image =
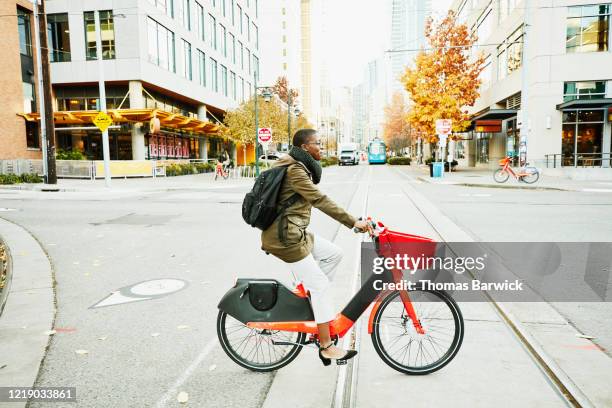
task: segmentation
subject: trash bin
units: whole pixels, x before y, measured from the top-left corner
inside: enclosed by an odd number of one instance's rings
[[[444,163],[442,162],[434,162],[432,168],[433,179],[434,178],[441,178],[443,177],[444,169]]]
[[[430,177],[434,178],[433,177],[433,163],[431,162],[428,164]]]

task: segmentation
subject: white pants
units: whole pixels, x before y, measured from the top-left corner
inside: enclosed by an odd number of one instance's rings
[[[289,263],[290,269],[303,284],[306,290],[310,290],[311,300],[316,323],[325,323],[334,320],[336,313],[334,309],[331,288],[331,282],[335,274],[336,269],[342,258],[342,252],[340,248],[331,242],[315,234],[313,250],[306,258],[294,263]]]

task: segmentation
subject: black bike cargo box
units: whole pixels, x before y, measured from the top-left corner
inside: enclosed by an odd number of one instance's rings
[[[219,304],[218,308],[243,323],[252,322],[279,322],[302,321],[314,321],[314,315],[308,298],[300,297],[275,279],[238,279],[233,287],[224,295]]]

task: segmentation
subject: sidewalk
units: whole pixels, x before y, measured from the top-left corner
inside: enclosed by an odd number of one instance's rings
[[[170,177],[144,178],[115,178],[111,180],[111,187],[107,189],[104,179],[88,180],[90,179],[58,179],[57,187],[59,192],[114,192],[129,193],[158,192],[191,189],[195,190],[209,188],[227,188],[238,185],[248,185],[253,183],[253,178],[230,178],[226,180],[220,179],[214,181],[214,173],[205,173],[201,174]],[[0,191],[7,190],[11,190],[41,192],[45,189],[52,186],[43,184],[16,184],[14,185],[0,185]]]
[[[432,178],[429,175],[429,170],[428,166],[395,166],[393,167],[406,174],[416,178],[420,181],[425,183],[443,185],[454,185],[472,187],[519,189],[564,191],[612,193],[612,181],[578,180],[572,180],[567,178],[541,175],[539,181],[531,185],[520,182],[511,177],[507,182],[502,184],[496,183],[493,179],[493,171],[476,168],[461,168],[454,172],[450,173],[446,172],[442,179]]]

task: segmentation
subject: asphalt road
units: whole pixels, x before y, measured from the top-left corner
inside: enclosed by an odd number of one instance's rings
[[[282,263],[260,251],[259,232],[244,223],[240,215],[242,198],[249,188],[248,184],[226,181],[201,188],[158,193],[109,195],[70,193],[56,193],[51,197],[41,193],[24,198],[22,194],[0,192],[0,206],[17,210],[1,215],[23,226],[36,236],[52,260],[57,286],[57,333],[53,337],[38,380],[37,386],[76,386],[80,407],[120,407],[179,406],[175,395],[181,391],[188,392],[192,406],[223,407],[231,406],[256,407],[261,405],[274,374],[256,374],[247,372],[230,361],[218,345],[215,327],[218,301],[236,277],[271,277],[290,282],[290,275]],[[162,278],[179,279],[188,282],[184,289],[160,298],[97,308],[90,308],[117,290],[140,282]],[[352,198],[359,177],[367,168],[335,168],[327,171],[321,187],[342,205],[347,205]],[[340,225],[317,212],[313,219],[313,229],[331,240]],[[46,405],[32,403],[32,408]]]
[[[76,386],[80,407],[105,407],[181,406],[176,399],[177,392],[188,391],[190,405],[212,407],[259,407],[262,403],[275,374],[255,374],[242,369],[229,360],[218,345],[215,328],[217,302],[236,277],[270,277],[289,282],[290,278],[284,264],[259,250],[259,232],[245,225],[240,216],[240,203],[249,186],[245,183],[228,180],[195,188],[154,193],[91,194],[87,193],[25,194],[0,191],[0,207],[16,209],[1,216],[24,226],[35,235],[52,260],[57,284],[57,333],[53,337],[38,380],[37,386]],[[432,201],[457,224],[481,241],[608,241],[612,225],[612,194],[579,193],[512,190],[432,185],[418,182],[408,174],[403,178]],[[370,188],[372,216],[379,217],[373,203],[395,199],[388,172],[400,171],[385,166],[337,167],[326,169],[321,188],[342,205],[348,206],[360,181],[368,177],[379,187]],[[556,307],[581,331],[596,336],[595,342],[612,351],[612,334],[607,330],[611,308],[603,303],[577,305],[557,303]],[[96,308],[91,308],[119,289],[152,279],[180,279],[188,284],[182,290],[156,298]],[[330,240],[341,226],[315,210],[312,229]],[[390,218],[401,220],[401,207]],[[30,404],[39,407],[52,404]]]

